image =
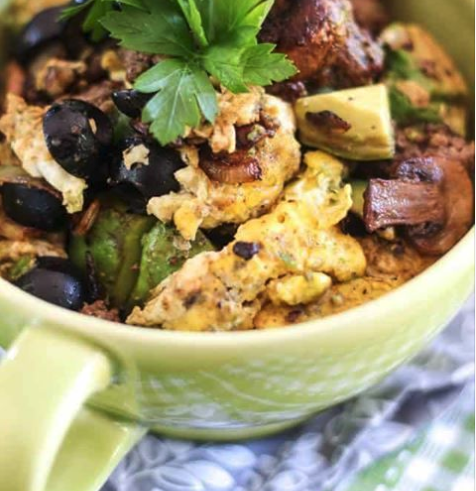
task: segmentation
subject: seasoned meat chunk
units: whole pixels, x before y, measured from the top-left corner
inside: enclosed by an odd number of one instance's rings
[[[384,62],[384,55],[381,46],[375,42],[367,31],[361,29],[354,23],[349,23],[348,28],[348,34],[342,48],[338,50],[333,63],[319,74],[316,79],[318,85],[324,87],[331,87],[344,88],[353,87],[371,84],[377,75],[382,71]]]
[[[297,0],[293,2],[278,2],[264,24],[261,36],[262,41],[276,43],[279,51],[287,54],[299,69],[299,73],[295,76],[295,80],[311,81],[320,86],[331,86],[339,88],[361,85],[371,83],[383,70],[383,50],[372,38],[367,31],[361,29],[355,22],[351,5],[348,0]]]
[[[390,21],[389,16],[381,0],[350,0],[352,4],[356,21],[358,25],[374,34],[378,34],[385,26]]]
[[[161,60],[161,56],[147,54],[121,48],[117,53],[124,66],[126,67],[126,77],[127,81],[132,83],[143,73]]]
[[[347,0],[296,0],[278,3],[264,24],[261,35],[261,41],[274,43],[278,45],[278,50],[286,53],[296,65],[300,71],[296,78],[302,80],[313,78],[317,72],[332,64],[336,54],[344,45],[347,34],[346,16],[350,14],[350,6]]]
[[[102,81],[91,85],[84,90],[78,93],[74,94],[74,98],[87,102],[97,107],[106,113],[111,113],[116,109],[111,97],[113,92],[122,88],[124,86],[120,83],[107,80]],[[67,99],[72,96],[66,96],[63,98]]]

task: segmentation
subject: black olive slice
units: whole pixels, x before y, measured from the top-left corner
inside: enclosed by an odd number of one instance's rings
[[[146,94],[133,90],[120,90],[122,91],[117,91],[112,94],[112,98],[116,106],[122,113],[131,118],[140,118],[143,109],[147,103],[151,98],[153,94]]]
[[[39,49],[43,47],[47,44],[58,39],[62,36],[66,23],[59,20],[63,7],[54,7],[43,10],[28,23],[21,33],[17,42],[17,55],[20,60],[26,61],[37,53]]]
[[[104,169],[108,164],[108,154],[113,136],[113,128],[108,116],[95,106],[83,101],[70,99],[54,104],[45,114],[43,122],[43,128],[46,141],[49,150],[54,159],[70,174],[92,181],[96,180],[104,175]]]
[[[87,296],[85,288],[73,265],[68,260],[59,258],[46,257],[44,258],[39,258],[36,266],[18,279],[14,284],[26,292],[31,294],[38,298],[69,310],[78,311],[85,305]]]
[[[67,213],[58,194],[44,186],[37,186],[25,183],[16,183],[12,182],[3,184],[0,189],[0,193],[2,198],[2,205],[5,213],[11,220],[23,226],[36,229],[47,232],[52,232],[59,231],[67,225],[68,219]]]
[[[173,149],[162,147],[153,141],[139,137],[134,137],[125,141],[123,147],[124,149],[113,170],[111,184],[130,191],[134,195],[139,195],[146,201],[153,197],[162,196],[180,190],[180,185],[175,177],[175,173],[185,165],[177,151]]]

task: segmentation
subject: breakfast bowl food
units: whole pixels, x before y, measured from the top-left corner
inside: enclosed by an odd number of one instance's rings
[[[310,50],[292,38],[281,38],[283,19],[291,19],[297,29],[302,19],[296,6],[277,1],[259,34],[261,42],[272,42],[300,68],[298,75],[281,55],[268,62],[279,64],[270,74],[249,75],[257,86],[282,80],[266,92],[258,87],[244,93],[236,86],[212,96],[202,77],[197,99],[182,101],[181,126],[168,125],[160,109],[170,95],[149,106],[169,86],[157,80],[164,63],[178,63],[171,51],[166,61],[143,56],[141,70],[154,70],[138,79],[134,92],[127,79],[129,66],[106,41],[100,52],[65,42],[64,23],[33,20],[20,34],[20,53],[9,63],[6,104],[0,125],[5,137],[2,160],[14,165],[0,165],[2,204],[0,258],[4,280],[0,280],[0,344],[10,351],[0,370],[2,418],[0,422],[0,488],[12,490],[96,490],[120,458],[148,428],[184,438],[231,439],[265,435],[296,424],[318,411],[364,391],[418,351],[456,312],[473,288],[472,186],[467,169],[474,161],[474,151],[464,138],[468,88],[437,40],[443,42],[472,86],[474,75],[468,50],[475,28],[466,23],[475,3],[462,0],[441,6],[459,27],[461,37],[448,39],[434,12],[434,3],[407,0],[392,15],[402,23],[387,25],[379,3],[370,2],[373,15],[339,17],[351,8],[347,2],[302,2],[302,8],[320,7]],[[112,10],[105,25],[119,39],[117,20],[123,11]],[[207,109],[216,96],[217,120],[207,124]],[[58,54],[58,38],[62,49],[88,51],[88,56]],[[150,15],[132,2],[127,2],[130,16]],[[206,70],[225,84],[231,81],[209,64]],[[24,4],[17,2],[15,20],[24,15]],[[101,95],[87,77],[98,77]],[[215,48],[212,55],[217,65],[223,54]],[[132,133],[124,116],[133,120]],[[112,163],[102,172],[103,161]]]

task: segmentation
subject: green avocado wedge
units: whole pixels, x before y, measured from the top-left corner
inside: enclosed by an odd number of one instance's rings
[[[353,203],[352,206],[351,211],[358,216],[363,219],[364,215],[365,192],[368,186],[368,181],[362,180],[354,179],[350,182],[352,189],[352,199]]]
[[[202,252],[214,250],[211,244],[205,236],[199,231],[194,242],[188,242],[184,240],[173,226],[168,225],[158,222],[150,231],[143,236],[141,241],[142,247],[142,255],[140,265],[140,270],[138,278],[129,300],[130,307],[143,303],[149,296],[151,291],[170,275],[180,269],[187,259],[191,258]]]
[[[311,147],[321,149],[343,158],[362,161],[384,160],[393,158],[395,151],[395,143],[387,87],[383,84],[325,93],[299,99],[296,104],[296,111],[299,131],[302,143]]]
[[[102,210],[94,225],[86,236],[74,235],[70,243],[69,254],[71,259],[83,272],[87,272],[88,256],[92,260],[97,278],[101,286],[106,293],[112,306],[122,308],[127,302],[131,291],[134,287],[138,277],[141,254],[141,242],[143,235],[149,231],[154,225],[155,219],[150,217],[131,214],[114,207],[107,207]]]

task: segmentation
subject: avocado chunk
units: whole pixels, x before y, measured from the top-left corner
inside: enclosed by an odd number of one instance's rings
[[[306,145],[324,150],[335,155],[348,159],[364,161],[391,159],[395,153],[395,143],[387,87],[383,84],[369,86],[320,94],[299,99],[296,104],[296,111],[301,140]]]
[[[102,208],[98,218],[93,226],[86,236],[74,235],[71,240],[69,251],[70,258],[85,274],[88,270],[88,262],[92,261],[98,282],[107,296],[111,306],[122,308],[127,302],[131,291],[135,285],[138,277],[142,249],[141,244],[142,237],[154,226],[155,218],[128,213],[119,206],[107,206]]]
[[[126,205],[116,201],[104,203],[98,217],[86,236],[72,235],[69,250],[70,259],[86,275],[92,261],[97,280],[111,306],[123,309],[127,311],[146,300],[151,290],[169,275],[179,269],[187,259],[205,250],[213,250],[209,241],[200,233],[193,243],[184,241],[174,227],[160,223],[153,217],[144,216],[128,212]]]
[[[142,254],[138,279],[129,301],[131,307],[145,302],[149,296],[151,291],[170,275],[180,269],[187,259],[191,258],[202,252],[214,250],[209,240],[199,231],[195,240],[192,242],[185,241],[178,232],[175,227],[158,222],[151,230],[142,237]]]
[[[392,24],[383,33],[381,38],[387,49],[387,55],[386,60],[387,72],[385,80],[389,88],[392,116],[398,124],[407,125],[418,123],[445,123],[456,133],[464,135],[466,131],[467,111],[465,106],[468,96],[468,88],[462,76],[449,56],[428,32],[416,25]]]
[[[368,181],[355,179],[350,182],[352,190],[352,202],[353,202],[351,210],[353,213],[363,219],[364,213],[364,198],[365,192],[368,186]]]

